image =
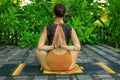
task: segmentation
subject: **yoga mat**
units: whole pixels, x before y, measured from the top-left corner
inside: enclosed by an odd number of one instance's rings
[[[11,74],[15,73],[13,72],[18,72],[16,70],[18,69],[19,74],[17,75],[24,76],[34,76],[43,75],[47,75],[49,74],[44,74],[42,69],[41,71],[40,68],[41,66],[38,64],[25,64],[25,65],[21,71],[20,73],[18,66],[20,67],[20,64],[6,64],[4,65],[0,68],[0,76],[15,76]],[[109,73],[105,71],[107,70],[105,70],[97,64],[95,63],[78,63],[78,65],[83,67],[84,68],[83,73],[76,73],[76,75],[83,74],[88,74],[86,75],[91,74],[105,74]],[[118,66],[115,68],[113,69],[118,69],[119,67]]]
[[[12,75],[12,72],[17,68],[18,64],[7,64],[3,65],[0,69],[0,76],[8,76]]]
[[[120,64],[114,63],[107,63],[108,66],[115,71],[115,72],[120,73]]]

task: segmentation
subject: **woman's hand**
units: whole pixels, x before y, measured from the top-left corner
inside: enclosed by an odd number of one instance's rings
[[[63,42],[62,43],[61,33],[59,33],[58,37],[59,35],[58,39],[58,43],[59,47],[61,46]]]
[[[59,45],[59,48],[63,48],[63,45],[64,47],[66,43],[64,39],[63,38],[61,33],[59,33],[58,41]]]
[[[57,37],[56,42],[55,40],[53,45],[55,50],[57,48],[62,48],[63,44],[64,46],[62,36],[60,32]]]

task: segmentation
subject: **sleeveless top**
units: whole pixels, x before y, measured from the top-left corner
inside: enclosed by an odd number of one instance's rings
[[[47,33],[48,45],[51,45],[53,41],[54,35],[56,30],[57,24],[53,24],[55,23],[48,25],[47,28]],[[61,24],[61,26],[63,30],[65,36],[66,42],[67,46],[68,45],[70,37],[71,37],[71,33],[72,27],[71,27],[66,24]]]

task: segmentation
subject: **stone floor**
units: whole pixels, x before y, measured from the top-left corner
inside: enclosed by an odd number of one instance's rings
[[[107,45],[101,44],[103,45],[91,45],[85,44],[87,45],[82,45],[82,48],[80,52],[79,53],[78,60],[77,58],[77,63],[91,63],[102,62],[107,65],[109,64],[113,64],[114,65],[113,68],[114,71],[114,66],[118,66],[119,68],[120,62],[120,50],[117,49]],[[25,76],[9,76],[3,75],[5,76],[0,76],[0,80],[120,80],[120,73],[119,73],[120,71],[119,71],[114,74],[104,73],[106,74],[79,74],[63,75],[43,75],[29,76],[23,75]],[[7,46],[0,46],[0,68],[5,64],[18,64],[22,62],[28,64],[39,64],[35,56],[34,52],[36,48],[27,48],[29,47],[23,48],[22,49],[18,46],[11,46],[5,45]]]

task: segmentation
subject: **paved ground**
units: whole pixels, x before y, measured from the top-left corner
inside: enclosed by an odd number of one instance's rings
[[[120,64],[120,50],[114,48],[110,46],[104,45],[82,45],[82,49],[79,54],[79,56],[77,60],[77,63],[93,63],[102,62],[106,65],[111,64],[113,64],[113,71],[117,65],[118,68]],[[45,75],[29,76],[25,76],[27,75],[21,76],[7,76],[3,75],[5,76],[0,76],[0,80],[120,80],[120,73],[119,73],[120,71],[119,71],[114,74],[110,74],[106,72],[107,73],[101,74],[81,74],[65,75]],[[18,64],[22,62],[26,63],[27,64],[38,64],[38,62],[36,58],[35,57],[34,52],[36,48],[27,48],[29,47],[21,49],[19,46],[0,46],[0,68],[5,64]]]

